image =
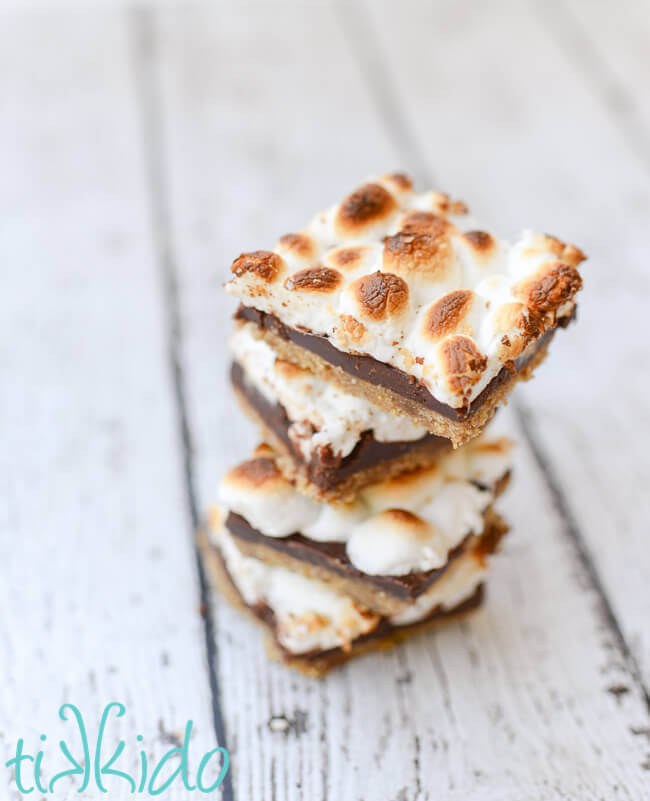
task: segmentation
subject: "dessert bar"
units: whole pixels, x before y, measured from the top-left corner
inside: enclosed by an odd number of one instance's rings
[[[269,442],[277,453],[276,462],[282,471],[303,492],[319,500],[338,501],[352,500],[357,492],[370,483],[419,467],[430,465],[452,445],[450,441],[431,434],[405,417],[396,418],[363,399],[345,392],[334,384],[279,358],[267,343],[253,335],[248,326],[238,325],[230,339],[230,347],[234,360],[231,367],[231,382],[242,408],[258,426],[264,440]]]
[[[262,446],[253,457],[226,473],[219,488],[220,508],[212,512],[242,553],[325,583],[379,613],[388,615],[403,612],[419,602],[468,553],[477,549],[492,550],[507,528],[491,506],[506,484],[509,473],[509,443],[504,440],[479,440],[441,458],[434,466],[414,470],[367,487],[349,504],[318,503],[303,495],[280,472],[268,447]]]
[[[267,629],[267,649],[271,657],[314,677],[320,677],[332,668],[369,650],[388,647],[411,635],[457,617],[479,606],[483,597],[483,581],[487,571],[486,552],[478,548],[465,554],[416,606],[401,614],[386,617],[373,612],[318,580],[308,578],[282,567],[270,565],[240,552],[234,540],[224,527],[216,526],[201,534],[199,541],[203,559],[215,584],[232,605],[245,611]]]
[[[274,249],[244,253],[235,260],[226,290],[242,302],[236,317],[249,325],[253,334],[264,339],[281,357],[396,415],[407,414],[412,423],[460,445],[480,433],[518,379],[528,378],[545,356],[555,329],[568,325],[575,312],[575,296],[583,284],[576,266],[586,257],[575,247],[550,236],[527,231],[512,244],[478,227],[463,205],[438,192],[416,193],[405,175],[385,175],[369,181],[314,219],[305,230],[282,237]]]

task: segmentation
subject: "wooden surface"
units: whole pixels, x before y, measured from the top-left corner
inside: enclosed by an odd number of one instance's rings
[[[649,16],[643,3],[559,2],[371,2],[298,4],[256,1],[233,4],[65,6],[0,12],[0,253],[3,312],[0,316],[0,559],[0,766],[9,758],[20,735],[35,748],[43,730],[55,741],[58,705],[74,701],[95,721],[106,702],[120,699],[129,709],[116,734],[132,742],[138,732],[159,756],[191,717],[198,756],[218,739],[233,757],[225,799],[509,800],[650,798],[650,611],[648,347],[650,168]],[[467,200],[478,217],[508,235],[527,225],[577,241],[589,254],[577,326],[559,334],[550,359],[494,423],[519,441],[514,485],[501,505],[513,528],[494,570],[486,607],[465,623],[352,664],[318,683],[267,663],[259,632],[206,590],[192,544],[192,529],[212,499],[220,473],[255,441],[226,388],[224,342],[233,305],[221,290],[230,262],[242,250],[266,246],[372,172],[404,167],[418,179]],[[6,772],[0,772],[0,798],[19,798]],[[284,732],[268,727],[273,716],[287,719]],[[188,800],[178,786],[161,797]],[[129,795],[117,784],[110,801]]]

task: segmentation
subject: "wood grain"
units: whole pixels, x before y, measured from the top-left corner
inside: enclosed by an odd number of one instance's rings
[[[302,4],[249,0],[236,4],[125,7],[2,14],[0,29],[0,257],[4,304],[0,322],[0,498],[0,609],[0,753],[9,757],[19,735],[35,750],[42,730],[53,744],[67,730],[54,722],[60,703],[74,701],[93,722],[109,699],[125,701],[130,713],[113,732],[127,740],[135,767],[135,733],[159,756],[190,717],[195,720],[194,754],[228,738],[236,798],[527,801],[552,798],[639,799],[647,795],[649,763],[647,691],[650,667],[647,525],[647,338],[642,327],[647,307],[648,121],[647,14],[631,0],[615,9],[598,0],[524,4],[501,0],[468,6],[450,1]],[[506,233],[527,224],[572,238],[591,254],[578,326],[559,335],[550,360],[495,425],[520,441],[513,487],[502,506],[514,529],[496,566],[486,608],[466,623],[350,665],[317,684],[267,662],[259,632],[214,597],[208,621],[210,671],[206,669],[205,623],[198,613],[202,594],[189,535],[198,515],[212,501],[219,474],[255,441],[227,390],[224,342],[233,306],[219,287],[239,251],[267,246],[370,173],[400,166],[470,201],[478,216]],[[117,784],[110,800],[128,797]],[[188,800],[178,789],[164,798]]]
[[[603,117],[598,100],[575,91],[579,76],[534,15],[505,2],[471,14],[456,4],[439,2],[431,12],[416,3],[398,7],[385,2],[351,15],[347,7],[250,2],[231,9],[166,10],[155,17],[162,142],[183,335],[183,362],[199,504],[211,502],[220,471],[254,441],[226,391],[224,342],[232,306],[218,289],[231,259],[242,250],[267,246],[370,172],[405,164],[420,174],[433,171],[443,187],[477,201],[477,211],[502,228],[523,223],[563,233],[599,253],[614,255],[603,202],[584,170],[620,143],[615,125]],[[234,758],[234,787],[241,797],[435,799],[640,798],[647,784],[647,744],[640,733],[648,726],[644,692],[610,612],[621,614],[623,632],[635,632],[634,604],[644,604],[641,566],[625,591],[623,564],[646,556],[629,536],[618,543],[604,533],[620,505],[584,479],[600,473],[603,449],[613,444],[603,401],[616,379],[632,375],[622,364],[615,375],[594,368],[605,352],[614,364],[615,345],[602,332],[603,297],[616,297],[638,312],[642,299],[626,286],[606,281],[604,267],[594,268],[580,325],[560,337],[549,364],[524,395],[529,417],[502,414],[498,424],[521,440],[514,488],[504,506],[515,530],[496,569],[486,609],[465,625],[387,653],[363,658],[317,685],[267,662],[258,633],[215,598],[220,686],[228,743]],[[580,547],[520,426],[526,421],[552,464],[567,463],[561,477],[580,525]],[[644,191],[625,154],[599,171],[604,191]],[[583,492],[598,496],[592,502],[601,515],[598,536],[586,532]],[[627,249],[640,215],[626,206],[617,247]],[[595,425],[603,439],[578,454],[573,431],[592,435]],[[268,726],[274,715],[286,719],[284,734]],[[604,592],[585,554],[602,569]],[[571,159],[557,159],[568,140]],[[600,375],[597,397],[588,380]],[[528,58],[536,46],[547,58]],[[581,170],[570,166],[582,151]],[[590,355],[595,341],[607,350]],[[638,259],[628,274],[639,275]]]
[[[647,44],[650,25],[647,4],[633,0],[622,0],[614,6],[602,0],[563,0],[548,7],[540,6],[540,11],[547,9],[545,23],[567,50],[572,52],[576,71],[580,74],[585,85],[597,95],[606,113],[616,125],[629,150],[645,165],[646,170],[650,169],[650,88],[647,78],[650,60]]]
[[[561,3],[528,6],[514,2],[486,3],[474,11],[449,1],[437,4],[435,10],[413,2],[397,10],[390,2],[379,2],[357,19],[368,22],[365,33],[369,46],[385,54],[385,64],[407,125],[428,157],[426,163],[444,189],[457,186],[479,217],[513,234],[526,225],[561,235],[581,245],[591,257],[585,268],[585,289],[580,298],[579,325],[554,345],[552,358],[537,380],[517,393],[517,401],[529,409],[529,427],[555,483],[561,488],[585,554],[606,591],[612,609],[648,687],[650,680],[650,638],[646,621],[650,613],[647,487],[650,475],[646,453],[650,423],[642,403],[630,408],[630,398],[643,397],[648,348],[643,319],[649,303],[647,273],[647,217],[650,201],[647,173],[618,119],[604,101],[598,85],[602,72],[585,72],[583,39],[574,31],[589,14],[564,16]],[[437,47],[427,47],[432,30],[437,34]],[[395,46],[408,39],[409,50]]]
[[[105,703],[121,700],[128,715],[109,727],[109,745],[124,737],[128,749],[118,764],[131,772],[138,767],[139,732],[150,758],[165,753],[189,719],[195,720],[191,766],[215,743],[199,596],[167,352],[160,276],[153,250],[149,204],[144,181],[143,154],[132,74],[132,42],[126,14],[109,12],[40,12],[36,15],[3,15],[0,27],[0,255],[3,311],[0,317],[0,497],[0,607],[3,613],[0,628],[0,797],[19,798],[5,765],[21,736],[32,754],[42,745],[38,735],[47,733],[44,779],[66,766],[55,743],[63,736],[79,742],[57,716],[60,704],[68,701],[80,707],[93,737]],[[107,782],[111,799],[129,798],[127,785]],[[76,797],[72,783],[57,785],[53,798]],[[168,799],[188,798],[182,786],[166,793]],[[98,790],[88,791],[83,798],[105,797]]]

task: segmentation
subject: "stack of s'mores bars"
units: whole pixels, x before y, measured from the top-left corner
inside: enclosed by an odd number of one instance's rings
[[[259,426],[264,444],[225,475],[201,540],[202,554],[218,587],[233,604],[244,609],[267,629],[270,654],[315,676],[361,652],[390,643],[473,609],[481,603],[488,564],[508,527],[493,506],[509,480],[511,442],[482,432],[517,381],[527,378],[546,355],[552,337],[575,317],[575,296],[583,283],[576,266],[585,258],[578,249],[548,235],[526,232],[513,245],[477,227],[464,205],[436,191],[416,193],[408,177],[394,173],[371,179],[296,233],[284,235],[273,249],[244,253],[235,260],[226,290],[240,301],[231,338],[231,383],[244,411]]]

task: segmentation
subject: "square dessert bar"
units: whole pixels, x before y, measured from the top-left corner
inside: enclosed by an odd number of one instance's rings
[[[583,284],[577,266],[585,257],[576,247],[544,234],[525,232],[513,245],[477,227],[464,206],[437,192],[416,193],[405,175],[385,175],[370,181],[318,216],[303,231],[283,236],[274,249],[241,254],[234,262],[226,290],[242,302],[236,316],[248,325],[253,335],[263,338],[281,357],[396,415],[407,415],[430,433],[462,444],[480,433],[518,379],[528,378],[536,365],[541,362],[556,328],[568,325],[575,311],[575,296]]]
[[[412,635],[456,619],[480,605],[484,596],[485,554],[477,550],[459,561],[439,583],[437,597],[433,598],[429,609],[416,619],[383,616],[373,612],[321,582],[243,554],[225,528],[217,527],[201,534],[199,540],[202,558],[217,588],[235,608],[240,609],[267,629],[267,651],[272,658],[313,677],[319,678],[333,668],[367,651],[389,647]]]
[[[450,441],[431,434],[405,416],[395,417],[363,398],[347,393],[335,384],[280,358],[267,342],[253,334],[249,326],[238,324],[229,341],[232,357],[231,382],[241,406],[260,429],[263,440],[269,442],[276,452],[276,463],[286,477],[293,481],[300,491],[318,500],[351,501],[359,490],[376,481],[431,464],[452,446]]]
[[[443,579],[477,553],[492,553],[507,528],[491,505],[508,482],[510,445],[506,440],[478,441],[457,452],[451,452],[434,466],[419,469],[377,483],[362,490],[353,503],[335,505],[317,502],[301,494],[279,471],[268,446],[261,446],[253,457],[227,472],[219,488],[220,507],[213,512],[213,529],[223,528],[240,553],[319,581],[380,614],[419,619],[435,604]]]

